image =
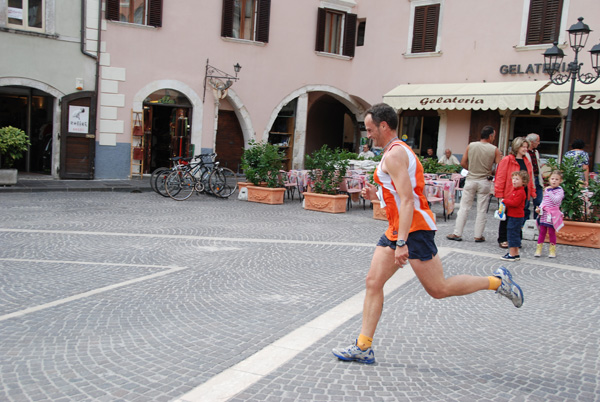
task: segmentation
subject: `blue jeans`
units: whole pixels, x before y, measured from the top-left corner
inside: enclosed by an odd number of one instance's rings
[[[533,200],[534,208],[533,219],[537,219],[538,215],[535,210],[541,203],[543,199],[543,187],[540,185],[538,176],[534,180],[536,192],[536,196]],[[530,202],[531,198],[528,198],[525,205],[525,215],[523,223],[530,218]]]
[[[507,239],[509,247],[521,247],[521,230],[524,222],[524,218],[518,218],[507,216]]]

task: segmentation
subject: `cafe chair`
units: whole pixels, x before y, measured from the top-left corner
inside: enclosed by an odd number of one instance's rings
[[[444,190],[443,186],[431,184],[426,184],[425,188],[426,192],[426,197],[430,208],[432,204],[438,202],[442,205],[444,221],[447,221],[447,217],[445,207],[445,203]],[[441,194],[441,197],[438,195]]]
[[[283,172],[284,175],[285,173],[284,187],[286,188],[286,192],[289,200],[291,198],[293,201],[296,190],[300,193],[299,197],[302,198],[302,197],[299,186],[298,185],[298,179],[296,175],[294,173],[290,172]]]
[[[459,173],[455,173],[451,175],[451,180],[455,181],[455,196],[457,201],[459,201],[462,196],[463,188],[464,187],[460,187],[460,183],[463,176]]]

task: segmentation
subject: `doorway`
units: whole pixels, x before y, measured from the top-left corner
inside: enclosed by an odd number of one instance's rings
[[[146,148],[144,152],[144,173],[149,173],[159,167],[167,167],[171,166],[170,158],[178,156],[188,157],[194,155],[194,147],[191,143],[191,123],[192,108],[191,103],[187,97],[178,91],[171,89],[161,89],[151,94],[145,101],[143,106],[144,114],[144,131]]]
[[[47,93],[33,88],[13,86],[0,87],[0,127],[12,126],[21,129],[28,135],[31,145],[23,158],[15,162],[15,166],[19,171],[43,174],[51,174],[52,154],[53,113],[55,98]]]

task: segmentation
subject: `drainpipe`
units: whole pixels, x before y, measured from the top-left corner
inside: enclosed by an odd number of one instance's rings
[[[96,70],[94,87],[94,91],[97,95],[99,84],[100,57],[101,41],[101,27],[102,5],[102,0],[98,0],[98,23],[97,46],[97,54],[95,55],[86,51],[85,46],[86,19],[87,0],[81,0],[81,40],[80,38],[81,53],[95,60],[96,62]]]

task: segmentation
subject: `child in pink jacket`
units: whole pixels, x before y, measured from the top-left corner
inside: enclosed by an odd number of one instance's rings
[[[543,245],[548,232],[550,242],[549,253],[549,258],[556,258],[556,233],[564,226],[563,221],[563,213],[559,210],[565,193],[560,185],[562,181],[562,172],[559,170],[554,170],[549,179],[549,186],[544,189],[543,201],[536,210],[539,215],[537,221],[539,229],[539,235],[535,254],[534,257],[541,257]]]

